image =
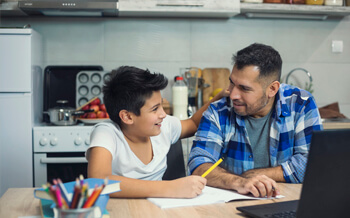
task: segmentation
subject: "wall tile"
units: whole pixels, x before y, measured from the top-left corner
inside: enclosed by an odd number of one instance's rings
[[[172,61],[188,61],[190,57],[189,49],[190,43],[190,23],[174,20],[146,19],[119,19],[117,20],[110,20],[105,23],[105,43],[104,45],[106,57],[105,56],[106,61],[127,61],[131,60],[138,61],[163,61],[167,62]]]

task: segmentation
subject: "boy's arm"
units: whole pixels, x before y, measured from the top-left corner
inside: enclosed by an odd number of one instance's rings
[[[227,96],[229,95],[229,91],[226,89],[223,90],[215,96],[209,101],[196,111],[196,113],[190,118],[185,120],[181,120],[181,124],[182,128],[180,138],[185,138],[193,136],[195,132],[196,132],[203,114],[206,109],[208,108],[211,103],[220,99],[223,97]]]
[[[88,167],[88,177],[93,178],[99,178],[103,179],[107,177],[111,180],[117,180],[121,181],[121,191],[114,193],[109,196],[113,197],[134,198],[159,197],[188,198],[192,198],[200,194],[201,194],[202,190],[206,184],[206,179],[199,176],[191,176],[169,181],[153,181],[134,179],[129,178],[121,176],[112,175],[112,156],[110,152],[106,149],[101,147],[90,148],[89,154]]]

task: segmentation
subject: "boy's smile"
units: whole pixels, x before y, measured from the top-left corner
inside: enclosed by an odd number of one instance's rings
[[[138,116],[134,116],[134,127],[138,130],[138,134],[142,134],[144,136],[154,136],[159,135],[161,130],[160,131],[161,124],[163,120],[166,116],[166,114],[163,109],[162,104],[162,99],[160,91],[155,91],[149,99],[147,99],[144,105],[140,110],[140,115]]]

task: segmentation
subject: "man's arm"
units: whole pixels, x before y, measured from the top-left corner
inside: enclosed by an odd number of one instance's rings
[[[319,112],[315,101],[312,96],[308,96],[308,99],[301,106],[297,105],[294,107],[297,108],[298,106],[302,109],[298,109],[298,114],[296,111],[297,118],[295,123],[293,123],[295,131],[294,134],[293,155],[290,159],[285,162],[281,163],[283,169],[284,175],[286,182],[291,183],[302,183],[304,179],[307,161],[313,131],[318,130],[322,130],[323,128]]]
[[[280,194],[278,186],[276,182],[272,179],[267,176],[262,174],[258,174],[250,177],[246,177],[238,176],[234,174],[228,172],[224,169],[218,166],[206,176],[207,180],[207,185],[220,188],[236,190],[239,194],[247,194],[251,193],[254,197],[263,197],[267,196],[268,197],[275,196]],[[209,163],[204,163],[195,169],[192,174],[195,175],[202,175],[206,170],[210,168],[213,164]]]
[[[107,177],[112,180],[117,180],[121,181],[121,191],[111,194],[112,197],[134,198],[157,197],[189,198],[192,198],[200,194],[201,194],[202,190],[206,184],[206,179],[198,176],[191,176],[169,181],[151,181],[127,178],[127,177],[112,175],[112,156],[110,152],[106,149],[101,147],[94,147],[90,149],[89,153],[88,168],[88,177],[105,179]]]
[[[180,138],[185,138],[193,136],[195,132],[196,132],[203,114],[206,109],[208,108],[211,103],[220,99],[225,96],[228,96],[229,94],[228,90],[226,89],[223,90],[215,96],[209,101],[196,111],[196,112],[191,118],[184,120],[181,121],[182,130],[181,133]]]

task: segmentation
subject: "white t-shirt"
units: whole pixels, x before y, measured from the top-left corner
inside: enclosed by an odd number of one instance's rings
[[[162,180],[163,175],[167,167],[167,154],[172,143],[173,145],[179,139],[181,132],[181,124],[178,118],[170,116],[166,116],[161,125],[161,132],[159,135],[150,137],[154,156],[150,163],[146,165],[132,152],[119,126],[115,123],[111,121],[103,122],[96,124],[92,130],[90,141],[90,146],[86,153],[87,160],[89,157],[89,149],[93,147],[103,147],[112,153],[112,174],[136,179],[149,180]]]

